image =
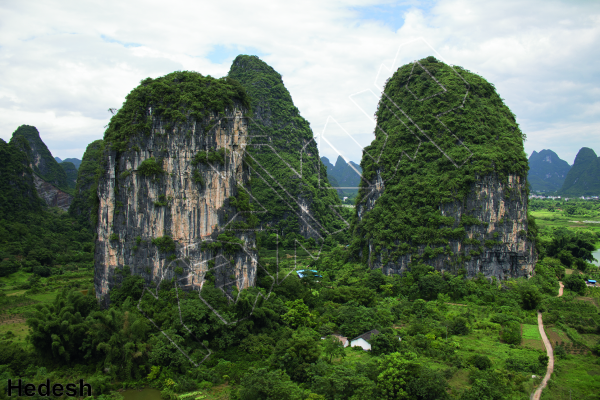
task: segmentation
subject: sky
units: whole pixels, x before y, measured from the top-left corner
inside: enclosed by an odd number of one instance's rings
[[[500,0],[379,1],[375,0],[277,2],[271,1],[228,1],[210,2],[134,0],[125,1],[5,0],[0,3],[0,137],[7,141],[19,125],[35,125],[54,156],[81,158],[88,143],[101,138],[110,117],[109,108],[120,108],[127,94],[146,77],[155,78],[177,70],[192,70],[218,78],[227,74],[232,60],[239,54],[255,54],[279,72],[302,116],[309,121],[322,155],[333,161],[339,156],[360,163],[361,149],[373,140],[373,116],[385,81],[397,68],[409,62],[431,55],[449,64],[462,66],[492,82],[527,136],[524,148],[528,156],[535,150],[551,149],[571,165],[580,147],[589,147],[600,153],[600,1]]]

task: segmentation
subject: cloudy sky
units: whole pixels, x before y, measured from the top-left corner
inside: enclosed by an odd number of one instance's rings
[[[256,54],[281,73],[297,107],[310,123],[323,154],[333,160],[341,153],[346,159],[360,162],[361,147],[373,140],[373,115],[384,81],[402,64],[430,55],[480,74],[494,84],[527,136],[526,153],[550,148],[571,164],[581,146],[591,147],[600,154],[600,1],[500,0],[381,1],[374,0],[277,2],[221,1],[212,2],[132,0],[124,1],[4,0],[0,5],[0,137],[7,141],[20,124],[35,125],[54,156],[81,158],[87,144],[102,137],[110,116],[108,107],[120,108],[125,96],[145,77],[158,77],[176,70],[193,70],[216,77],[225,76],[234,57],[239,54]]]

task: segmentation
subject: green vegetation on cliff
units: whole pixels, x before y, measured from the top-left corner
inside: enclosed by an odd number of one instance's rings
[[[528,169],[527,159],[523,147],[524,135],[520,130],[513,114],[503,102],[493,86],[480,76],[457,66],[451,67],[431,57],[415,62],[398,69],[388,81],[376,112],[377,124],[374,141],[365,149],[361,165],[364,177],[357,201],[357,210],[365,205],[370,188],[366,187],[365,181],[375,182],[378,172],[384,184],[385,190],[372,209],[353,225],[354,240],[353,249],[368,254],[367,244],[370,240],[376,251],[382,248],[393,250],[392,256],[415,253],[417,245],[428,245],[434,254],[445,252],[449,239],[462,240],[465,235],[464,225],[480,224],[475,218],[467,216],[461,222],[453,216],[443,216],[439,205],[463,200],[481,176],[496,175],[500,182],[507,183],[508,174],[515,174],[525,181]]]
[[[572,167],[569,171],[565,179],[562,187],[559,193],[563,195],[579,196],[586,195],[600,195],[600,159],[592,149],[584,147],[578,152]]]
[[[140,85],[134,89],[128,94],[122,108],[111,118],[103,140],[114,150],[121,151],[126,149],[130,137],[137,134],[143,134],[150,135],[153,131],[153,117],[157,118],[165,122],[163,133],[180,132],[190,116],[197,121],[205,120],[212,113],[224,112],[226,107],[232,107],[236,101],[246,108],[250,105],[248,98],[244,90],[237,81],[227,78],[216,79],[209,76],[204,76],[199,73],[190,71],[177,71],[156,79],[148,78],[142,80]]]
[[[103,140],[96,140],[88,145],[82,159],[78,172],[77,183],[74,197],[69,210],[69,214],[78,220],[79,223],[91,229],[96,224],[98,201],[97,194],[98,180],[99,176],[102,172],[101,162],[104,149],[104,144]]]
[[[69,184],[69,180],[65,171],[54,158],[43,141],[41,140],[39,132],[34,126],[22,125],[12,134],[11,142],[17,137],[22,137],[26,139],[29,144],[28,157],[33,166],[33,170],[40,178],[66,192],[72,193],[72,188]]]
[[[335,191],[330,189],[325,166],[320,161],[316,144],[309,123],[300,114],[283,82],[281,75],[256,56],[240,55],[233,61],[228,76],[240,82],[251,98],[252,115],[249,127],[251,139],[248,150],[253,159],[252,194],[261,205],[257,210],[267,210],[257,214],[263,228],[270,228],[286,235],[290,234],[299,235],[298,239],[324,237],[343,228],[345,223],[332,211],[331,206],[338,206],[340,202]],[[316,221],[304,214],[305,222],[298,216],[302,214],[300,202],[304,204]]]

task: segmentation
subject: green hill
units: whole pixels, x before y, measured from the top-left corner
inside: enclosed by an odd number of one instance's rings
[[[79,167],[82,161],[76,158],[68,158],[63,160],[58,157],[54,157],[55,159],[59,164],[63,162],[68,162],[72,163],[75,167],[77,169],[79,169]]]
[[[30,163],[27,155],[31,150],[27,141],[24,137],[16,136],[8,144],[0,138],[0,219],[16,220],[21,218],[24,213],[33,212],[41,212],[45,205],[38,195],[33,182],[33,172],[29,165]]]
[[[555,192],[560,190],[571,167],[567,162],[559,158],[557,154],[551,150],[545,149],[539,152],[534,151],[528,159],[529,166],[528,181],[533,191]]]
[[[457,66],[451,67],[431,57],[400,67],[387,82],[376,112],[377,124],[374,141],[364,149],[361,165],[364,178],[356,203],[356,219],[352,226],[354,238],[352,250],[364,260],[381,259],[381,265],[397,262],[395,269],[417,261],[438,262],[441,269],[473,263],[470,275],[476,273],[476,257],[485,260],[488,247],[500,252],[530,252],[531,247],[522,248],[514,234],[514,229],[527,231],[526,213],[527,201],[526,181],[528,166],[523,147],[523,135],[512,112],[503,102],[493,85],[480,76]],[[492,270],[485,274],[503,274],[501,270]],[[505,207],[497,208],[500,201]]]
[[[600,195],[600,160],[594,151],[590,148],[582,147],[576,157],[573,165],[566,177],[562,187],[559,194],[566,195],[576,196],[591,195]]]
[[[265,213],[257,214],[263,227],[269,227],[285,234],[299,234],[306,238],[323,238],[345,227],[344,221],[331,209],[340,205],[339,199],[329,183],[325,166],[322,165],[309,123],[300,114],[283,82],[281,75],[256,56],[240,55],[234,60],[228,75],[243,85],[251,99],[252,116],[249,128],[250,136],[254,136],[248,150],[254,160],[252,187],[252,194],[265,209]]]
[[[33,171],[41,178],[45,181],[67,192],[72,193],[72,188],[69,184],[69,179],[65,171],[54,158],[43,141],[41,140],[39,132],[34,126],[25,125],[21,125],[13,134],[11,142],[18,136],[25,138],[29,144],[30,148],[28,157],[33,167]]]

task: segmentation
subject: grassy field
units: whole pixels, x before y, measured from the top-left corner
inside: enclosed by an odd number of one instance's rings
[[[555,369],[547,388],[543,392],[542,399],[547,400],[562,400],[579,399],[577,400],[597,399],[600,392],[600,366],[598,357],[590,355],[568,355],[566,360],[555,360]]]
[[[556,211],[552,212],[545,210],[538,210],[529,212],[536,218],[537,225],[541,228],[553,228],[564,227],[572,229],[575,228],[582,228],[592,230],[595,232],[600,232],[600,223],[584,222],[587,221],[593,221],[600,222],[600,216],[596,215],[578,215],[566,216],[562,211]]]
[[[7,277],[0,277],[0,341],[27,346],[26,337],[29,332],[29,328],[26,323],[26,319],[33,313],[36,304],[52,303],[60,291],[67,287],[86,289],[92,286],[93,278],[93,270],[71,271],[63,275],[43,278],[32,288],[31,279],[33,274],[20,270]]]

